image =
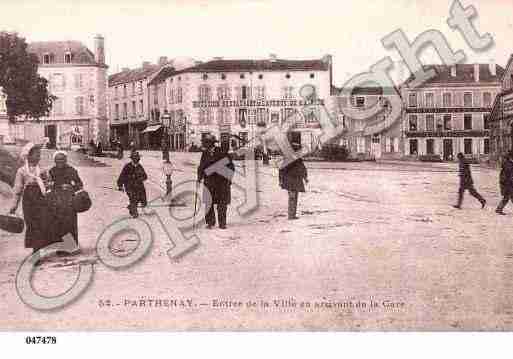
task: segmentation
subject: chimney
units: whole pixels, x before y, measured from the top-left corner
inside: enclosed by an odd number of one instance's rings
[[[276,62],[277,58],[277,55],[272,53],[269,55],[269,60],[272,62]]]
[[[497,76],[496,69],[496,64],[494,60],[491,60],[489,64],[490,75],[491,74],[493,76]]]
[[[456,64],[455,64],[450,67],[451,75],[452,77],[456,77]]]
[[[159,56],[158,63],[159,65],[163,65],[167,63],[168,62],[168,58],[165,56],[161,56],[160,58]]]
[[[94,39],[95,49],[94,55],[95,59],[95,61],[99,64],[105,64],[105,53],[104,42],[104,38],[101,34],[97,34]]]
[[[322,57],[322,61],[327,64],[330,65],[332,64],[332,55],[328,54]]]
[[[479,65],[480,64],[476,63],[474,65],[474,80],[475,82],[479,82],[480,80],[480,72]]]
[[[147,61],[144,61],[142,64],[142,68],[145,69],[149,68],[151,65],[151,63]]]

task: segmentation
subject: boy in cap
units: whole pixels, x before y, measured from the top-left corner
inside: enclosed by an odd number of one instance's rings
[[[129,199],[129,203],[128,207],[130,215],[135,218],[138,217],[138,212],[137,207],[140,202],[144,208],[147,204],[147,199],[146,190],[144,184],[148,177],[143,167],[140,163],[140,156],[138,152],[135,151],[130,154],[131,161],[125,165],[117,181],[118,189],[127,193]]]

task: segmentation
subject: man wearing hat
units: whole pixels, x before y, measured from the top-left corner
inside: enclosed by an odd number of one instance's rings
[[[503,197],[496,210],[496,214],[505,215],[503,211],[504,208],[510,200],[513,200],[513,151],[509,151],[506,155],[503,160],[502,164],[502,168],[500,174],[500,184],[501,194]]]
[[[301,158],[297,158],[279,170],[279,181],[280,187],[288,191],[288,219],[293,220],[298,219],[297,214],[297,209],[299,192],[305,192],[305,187],[304,182],[308,183],[308,179],[307,170]],[[301,149],[301,145],[296,142],[292,142],[291,145],[292,149],[296,152]]]
[[[130,215],[135,218],[138,217],[138,212],[137,207],[140,202],[144,208],[147,204],[147,199],[146,190],[144,184],[148,177],[143,167],[140,163],[140,156],[138,152],[135,151],[130,154],[131,161],[125,165],[119,177],[117,182],[119,190],[127,193],[129,199],[129,203],[128,207]]]
[[[215,143],[218,142],[215,136],[208,134],[202,140],[202,144],[204,149],[197,172],[197,182],[203,181],[205,188],[203,194],[203,201],[206,207],[206,214],[205,219],[207,224],[207,228],[212,229],[216,223],[216,216],[214,206],[217,205],[217,213],[219,228],[226,229],[226,223],[227,207],[231,200],[231,181],[235,168],[231,158],[227,151],[215,146]],[[226,166],[231,172],[231,176],[225,176],[215,171],[211,173],[207,170],[217,162],[225,159],[227,160]],[[212,201],[208,204],[208,192]]]

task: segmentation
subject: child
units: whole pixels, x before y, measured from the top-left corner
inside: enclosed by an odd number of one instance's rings
[[[134,151],[130,154],[131,162],[125,165],[120,175],[117,183],[120,191],[126,191],[129,198],[129,203],[128,207],[130,215],[136,219],[138,216],[137,206],[140,202],[144,208],[147,204],[147,197],[144,182],[148,178],[146,172],[140,163],[140,157],[139,153]]]

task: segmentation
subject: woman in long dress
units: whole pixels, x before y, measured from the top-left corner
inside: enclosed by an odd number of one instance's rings
[[[26,224],[25,243],[25,248],[32,248],[34,253],[40,249],[52,243],[48,234],[48,206],[46,196],[46,186],[45,181],[47,177],[46,173],[42,171],[39,165],[41,157],[41,146],[29,142],[22,150],[21,155],[25,161],[24,165],[17,170],[14,187],[14,201],[9,213],[14,214],[18,208],[21,198],[24,218]]]
[[[69,233],[72,235],[75,242],[78,247],[78,223],[77,214],[73,207],[72,202],[74,193],[83,188],[83,183],[78,174],[76,169],[67,164],[67,156],[65,152],[61,151],[57,151],[54,155],[55,166],[49,170],[51,187],[51,192],[48,194],[50,219],[52,226],[50,233],[53,241],[57,242],[61,241],[64,236]]]

